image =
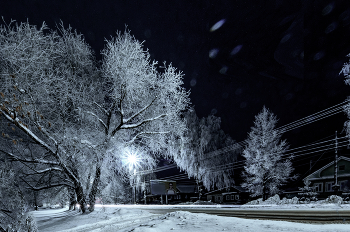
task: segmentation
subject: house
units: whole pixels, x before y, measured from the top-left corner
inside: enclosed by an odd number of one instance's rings
[[[151,180],[150,182],[151,190],[150,194],[146,195],[147,202],[153,204],[174,204],[189,201],[195,198],[198,199],[197,185],[187,185],[177,184],[176,181],[170,180]],[[145,201],[141,199],[140,201]]]
[[[310,181],[310,186],[314,188],[315,191],[319,193],[318,198],[321,199],[327,198],[329,195],[333,195],[334,191],[332,188],[335,182],[334,177],[334,172],[335,162],[333,161],[314,172],[303,179],[305,182],[306,180]],[[349,192],[350,186],[350,158],[341,155],[338,159],[338,179],[337,177],[339,188],[340,193],[345,192]]]
[[[183,185],[179,184],[178,186],[177,184],[177,198],[174,199],[181,201],[182,202],[186,202],[192,199],[198,199],[198,186],[196,185]]]
[[[235,186],[228,188],[224,188],[212,191],[205,194],[207,201],[210,201],[214,203],[231,204],[242,204],[247,202],[249,198],[249,192],[245,189],[240,186]]]

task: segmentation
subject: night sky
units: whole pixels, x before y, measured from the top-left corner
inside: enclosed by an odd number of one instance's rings
[[[61,19],[66,26],[70,25],[83,34],[96,53],[97,59],[101,58],[99,52],[105,44],[104,39],[115,35],[115,31],[124,31],[126,25],[137,40],[144,41],[145,48],[149,49],[152,58],[160,63],[164,61],[171,63],[185,74],[184,85],[191,93],[191,100],[199,117],[204,117],[213,114],[222,118],[222,129],[234,139],[240,141],[245,140],[255,117],[265,104],[279,119],[278,127],[284,125],[344,101],[350,93],[350,88],[344,84],[344,77],[339,74],[344,62],[348,61],[346,55],[350,53],[350,4],[348,0],[340,1],[287,1],[277,0],[271,1],[188,0],[164,1],[119,0],[79,1],[75,0],[45,1],[32,0],[22,1],[2,1],[0,8],[0,14],[7,23],[12,19],[20,22],[28,20],[31,24],[41,25],[44,20],[52,30]],[[286,133],[284,136],[292,147],[301,146],[333,134],[336,130],[341,132],[346,117],[343,113]],[[220,19],[223,24],[216,30],[210,30]]]

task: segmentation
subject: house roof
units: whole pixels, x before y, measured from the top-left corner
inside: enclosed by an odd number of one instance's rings
[[[165,180],[155,179],[153,180],[149,180],[152,182],[175,182],[177,181],[171,180]]]
[[[234,186],[233,188],[240,192],[248,192],[248,190],[240,186]]]
[[[229,188],[223,188],[215,190],[212,191],[205,194],[203,195],[208,195],[218,193],[216,194],[221,194],[222,192],[222,194],[226,193],[227,194],[229,192],[235,192],[235,190],[238,192],[246,192],[248,191],[244,188],[240,186],[233,186],[228,189]],[[223,191],[225,191],[226,189],[227,191],[223,193]]]
[[[237,192],[224,192],[226,193],[222,193],[222,195],[228,195],[233,194],[237,194]]]
[[[328,164],[319,169],[305,177],[305,178],[302,179],[304,180],[308,179],[312,180],[316,178],[310,178],[317,173],[319,173],[331,166],[334,165],[335,161],[333,161]],[[350,163],[350,158],[342,156],[340,156],[339,158],[338,156],[338,161],[343,160],[349,161]]]
[[[222,188],[220,189],[214,190],[204,194],[205,195],[213,194],[217,192],[221,192],[223,190],[227,188]]]
[[[196,191],[196,185],[177,185],[176,187],[179,192],[182,193],[195,193]]]

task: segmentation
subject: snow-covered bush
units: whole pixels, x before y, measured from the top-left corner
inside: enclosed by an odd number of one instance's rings
[[[274,195],[274,196],[269,198],[265,201],[263,202],[266,204],[279,204],[280,202],[280,198],[278,194]]]
[[[336,195],[332,195],[328,197],[325,201],[325,203],[331,203],[342,204],[343,202],[343,201],[342,197]]]
[[[293,197],[290,202],[290,204],[297,204],[299,200],[297,197]]]
[[[29,209],[25,203],[24,197],[21,191],[17,182],[15,172],[7,166],[9,165],[0,160],[0,224],[0,231],[17,231],[21,231],[36,232],[37,230],[36,224],[31,215],[27,213]]]
[[[262,203],[263,202],[264,202],[262,198],[258,198],[260,199],[253,200],[245,204],[248,205],[258,205]]]
[[[275,204],[279,205],[290,204],[297,204],[299,203],[299,199],[297,197],[293,197],[292,199],[283,198],[282,201],[277,193],[275,196],[271,197],[264,201],[263,200],[262,198],[257,199],[247,203],[246,205],[270,205]]]
[[[294,204],[298,204],[305,203],[300,201],[300,198],[296,197],[291,198],[293,199],[288,199],[286,198],[280,199],[279,195],[276,194],[275,196],[271,197],[264,201],[263,200],[262,198],[248,202],[246,205],[273,205],[277,204],[278,205]],[[327,198],[328,199],[323,200],[319,200],[314,202],[314,203],[319,204],[336,204],[341,205],[339,204],[344,204],[348,203],[348,201],[344,201],[342,197],[336,195],[332,195]]]
[[[344,204],[345,203],[346,204],[350,203],[350,193],[348,192],[346,192],[342,194]]]
[[[311,182],[309,180],[305,180],[304,182],[305,186],[298,189],[303,192],[297,194],[300,196],[300,202],[309,203],[311,201],[317,201],[317,197],[318,193],[314,191],[314,188],[310,187]]]

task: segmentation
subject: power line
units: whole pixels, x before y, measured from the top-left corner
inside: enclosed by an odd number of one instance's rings
[[[316,113],[310,115],[301,119],[295,121],[291,123],[285,125],[279,128],[279,130],[284,130],[287,128],[293,127],[302,123],[302,121],[306,122],[310,121],[314,121],[312,119],[315,117],[319,117],[319,115],[325,115],[329,113],[327,112],[333,112],[339,109],[342,109],[343,107],[347,102],[348,101],[344,101],[340,103],[330,107],[324,110],[322,110]],[[336,109],[331,109],[334,108]]]
[[[280,127],[275,130],[280,131],[282,131],[279,133],[284,133],[291,130],[301,127],[320,120],[342,112],[343,107],[347,102],[348,101],[344,101],[340,103],[326,109],[313,114],[293,122]],[[210,156],[208,157],[202,158],[201,161],[207,159],[209,159],[228,151],[231,151],[235,149],[244,147],[247,143],[247,140],[245,140],[230,146],[211,152],[206,154],[206,156]]]
[[[286,152],[288,153],[283,154],[283,156],[292,155],[294,155],[298,153],[302,153],[308,151],[317,149],[322,148],[328,146],[326,145],[320,145],[322,146],[313,147],[300,150],[291,152]],[[349,142],[346,140],[342,141],[340,142]]]
[[[282,133],[298,128],[331,116],[339,113],[343,111],[343,107],[348,101],[344,101],[340,103],[303,118],[295,121],[291,123],[287,124],[276,129]],[[241,148],[242,148],[247,144],[247,140],[242,141],[227,147],[210,152],[205,154],[206,157],[201,158],[200,161],[212,158],[223,153]],[[327,145],[295,151],[299,149],[317,145],[324,143],[335,140],[333,139],[329,140],[316,143],[310,144],[300,147],[287,150],[289,153],[282,155],[285,156],[290,155],[307,151],[321,148],[327,146]],[[139,172],[137,174],[145,174],[154,172],[158,172],[170,169],[176,167],[175,163],[174,166],[163,167],[151,170],[147,170]],[[233,163],[225,164],[213,167],[208,170],[209,171],[214,169],[223,168],[226,170],[230,165],[235,166],[239,165],[245,161],[239,161]],[[324,151],[322,150],[318,150],[303,154],[296,156],[300,156],[310,154],[317,152]],[[345,136],[338,139],[345,138],[347,137]],[[289,152],[294,151],[293,154]]]
[[[312,143],[305,145],[295,148],[291,149],[289,149],[285,152],[289,152],[303,148],[316,145],[324,143],[331,141],[333,141],[336,139],[331,139],[329,140],[318,142],[319,140],[314,143]],[[343,136],[345,137],[340,137],[339,139],[345,138],[348,136]]]
[[[283,154],[282,157],[282,158],[286,158],[288,156],[294,155],[294,159],[296,157],[298,157],[303,156],[315,153],[325,151],[335,149],[333,148],[320,149],[328,146],[328,147],[332,145],[331,143],[330,145],[326,145],[303,150],[299,152],[298,150],[298,153],[306,151],[309,151],[311,152],[306,153],[298,154],[300,155],[295,155],[292,153]],[[220,169],[218,168],[223,169],[231,168],[235,169],[236,168],[240,168],[244,167],[244,161],[242,160],[243,161],[234,162],[217,166],[212,167],[207,170]],[[339,142],[340,147],[346,147],[348,142],[347,140],[345,141]],[[314,144],[312,144],[303,146],[302,147],[313,145]],[[345,138],[347,136],[345,136],[341,138]],[[333,139],[331,140],[327,140],[330,141],[335,140]],[[310,151],[311,150],[314,150],[314,151]],[[317,144],[319,143],[314,143]],[[314,149],[319,149],[317,150]]]
[[[331,114],[325,114],[321,115],[322,117],[315,118],[311,120],[309,119],[304,122],[301,122],[295,125],[293,126],[295,127],[289,127],[279,131],[281,132],[279,133],[284,133],[289,131],[309,124],[323,119],[334,115],[339,113],[343,111],[341,106],[336,111],[335,110],[331,112],[329,113]]]
[[[231,170],[240,169],[244,167],[244,164],[239,164],[241,165],[232,165],[231,167],[223,168],[222,167],[221,171],[227,170]],[[312,154],[317,152],[328,151],[335,149],[333,148],[328,148],[330,149],[325,149],[319,150],[312,152],[307,153],[305,154],[301,154],[303,155],[307,155]],[[337,147],[340,148],[349,146],[347,144],[343,144],[343,145]]]
[[[136,172],[136,174],[140,174],[140,175],[153,173],[158,172],[160,172],[166,170],[172,169],[178,166],[176,165],[178,164],[171,164],[171,165],[159,167],[154,169],[152,169]]]

